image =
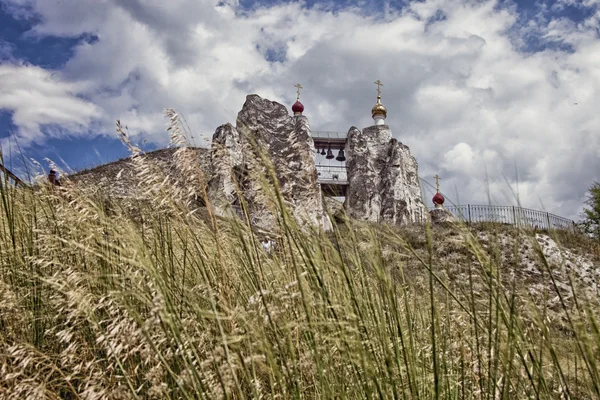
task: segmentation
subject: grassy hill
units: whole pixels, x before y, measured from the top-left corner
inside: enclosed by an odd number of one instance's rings
[[[193,162],[199,172],[209,177],[211,170],[209,149],[194,147],[184,148],[167,148],[145,153],[139,156],[139,160],[129,157],[93,168],[80,171],[68,176],[68,180],[79,185],[80,189],[86,191],[88,195],[94,191],[99,192],[107,197],[125,200],[133,198],[145,198],[144,194],[138,190],[141,177],[146,177],[140,170],[135,168],[136,163],[144,163],[148,169],[147,173],[166,178],[177,185],[183,185],[186,179],[194,179],[194,177],[185,176],[185,171],[182,171],[176,157],[176,152],[180,150],[180,155]]]
[[[36,191],[0,186],[0,398],[130,399],[201,398],[389,398],[417,399],[440,398],[596,398],[600,397],[598,299],[600,252],[596,244],[573,232],[535,232],[497,225],[459,225],[390,227],[340,219],[333,232],[299,230],[273,192],[273,206],[280,214],[276,249],[271,255],[263,252],[258,235],[241,220],[217,218],[208,210],[197,212],[189,193],[202,195],[203,167],[191,152],[184,152],[168,169],[154,158],[143,157],[105,167],[75,175],[60,188],[42,187]],[[123,200],[138,196],[144,200],[121,206],[113,189],[116,181]]]

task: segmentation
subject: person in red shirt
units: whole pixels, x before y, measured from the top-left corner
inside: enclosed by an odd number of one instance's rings
[[[48,176],[48,180],[52,185],[61,186],[60,182],[58,178],[55,170],[50,170],[50,172]]]

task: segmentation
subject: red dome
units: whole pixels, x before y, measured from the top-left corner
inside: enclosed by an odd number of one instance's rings
[[[298,101],[294,103],[292,107],[292,111],[295,113],[301,113],[304,111],[304,107],[303,104]]]
[[[439,192],[435,194],[433,198],[433,203],[436,204],[442,205],[443,204],[445,200],[444,196],[440,193]]]

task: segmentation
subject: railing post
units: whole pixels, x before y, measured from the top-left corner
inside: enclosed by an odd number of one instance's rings
[[[548,230],[551,230],[552,227],[551,226],[549,214],[549,212],[545,213],[547,214]]]
[[[471,207],[469,203],[468,206],[468,225],[469,225],[473,224],[471,222]]]
[[[518,222],[517,222],[515,206],[512,206],[513,216],[513,222],[515,226],[518,226]]]

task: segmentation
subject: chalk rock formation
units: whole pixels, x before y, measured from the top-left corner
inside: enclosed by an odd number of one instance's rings
[[[345,207],[350,216],[359,219],[374,222],[386,222],[392,224],[405,224],[413,222],[420,222],[427,216],[422,199],[418,179],[418,166],[408,147],[392,138],[392,134],[388,125],[378,125],[365,128],[362,132],[355,127],[349,129],[347,148],[347,173],[349,185],[347,191]]]
[[[303,116],[293,117],[289,115],[285,106],[262,98],[256,95],[249,95],[237,118],[237,126],[225,125],[217,129],[213,138],[213,150],[211,154],[214,174],[211,189],[217,199],[226,202],[235,201],[235,178],[239,181],[245,199],[251,207],[251,213],[255,223],[260,226],[271,227],[275,225],[276,217],[273,212],[273,200],[264,184],[270,182],[269,162],[271,162],[279,184],[282,196],[298,222],[302,224],[319,224],[322,214],[314,157],[315,151],[307,118]],[[215,202],[220,207],[219,201]]]
[[[213,174],[209,184],[209,196],[219,214],[223,215],[230,211],[229,205],[237,205],[237,185],[236,180],[243,168],[243,157],[242,146],[239,135],[235,127],[228,123],[217,128],[212,138],[211,153],[211,161]]]

